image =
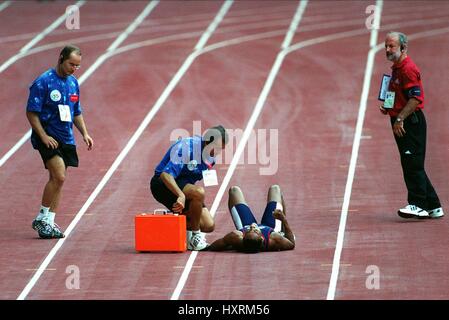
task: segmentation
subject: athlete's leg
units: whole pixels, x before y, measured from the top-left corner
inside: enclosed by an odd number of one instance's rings
[[[282,227],[281,221],[274,218],[273,215],[274,210],[279,209],[285,212],[284,202],[281,190],[279,185],[272,185],[268,191],[267,199],[267,203],[262,219],[261,224],[272,227],[277,231],[281,231]]]
[[[202,232],[209,233],[214,231],[215,225],[214,220],[209,211],[206,207],[203,207],[202,210],[200,221],[200,229]]]
[[[188,219],[188,229],[193,231],[200,230],[201,220],[203,212],[203,205],[205,197],[205,192],[204,188],[190,184],[186,184],[182,190],[186,197],[186,203],[189,203],[188,211],[185,212]]]
[[[49,212],[56,212],[61,197],[62,189],[65,179],[66,168],[63,159],[59,156],[55,156],[45,162],[49,172],[49,180],[45,186],[42,198],[42,206],[50,208]]]
[[[245,200],[242,190],[238,186],[234,186],[229,189],[229,195],[228,206],[235,226],[237,230],[241,229],[243,226],[250,225],[257,222],[251,210]]]

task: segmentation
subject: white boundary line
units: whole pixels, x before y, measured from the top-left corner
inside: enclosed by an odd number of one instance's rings
[[[287,32],[280,51],[274,63],[253,111],[232,160],[218,192],[211,207],[211,215],[214,216],[225,191],[233,174],[253,128],[262,110],[277,74],[279,71],[286,53],[286,49],[291,41],[301,19],[307,5],[307,0],[304,0],[299,3],[297,10]],[[193,251],[190,256],[173,293],[170,300],[178,300],[182,290],[184,287],[198,253],[198,251]]]
[[[333,261],[332,271],[326,300],[332,300],[335,298],[336,286],[337,284],[344,238],[346,224],[349,206],[354,178],[360,143],[370,86],[374,64],[378,34],[383,4],[383,0],[377,0],[374,22],[374,26],[371,30],[370,43],[370,49],[368,56],[365,72],[363,87],[360,101],[359,110],[354,138],[353,145],[347,179],[341,213],[336,245]]]
[[[114,56],[131,50],[138,49],[143,47],[182,39],[186,39],[198,36],[202,32],[198,31],[191,32],[166,36],[129,44],[127,45],[106,53],[102,60],[106,60]],[[200,55],[220,48],[245,42],[278,36],[284,34],[285,30],[278,30],[244,36],[212,44],[199,51]],[[325,42],[342,38],[349,37],[365,33],[367,29],[358,29],[324,36],[303,41],[290,46],[287,50],[287,54],[310,45],[314,45],[321,42]],[[317,25],[308,25],[303,27],[300,32],[324,29],[329,27],[333,27],[351,25],[358,21],[363,21],[363,18],[351,21],[339,21],[327,23],[321,23]],[[429,20],[394,23],[384,27],[394,28],[410,26],[415,26],[424,24],[445,22],[448,19],[442,18],[437,18]],[[22,137],[0,160],[0,167],[28,140],[31,135],[31,129],[22,136]],[[22,57],[50,49],[57,46],[61,46],[62,42],[55,43],[42,46],[32,49]],[[77,39],[97,38],[101,38],[101,34]],[[79,80],[85,80],[82,75]],[[243,31],[246,27],[239,29]],[[111,34],[107,34],[108,38]],[[384,18],[388,16],[384,15]]]
[[[368,82],[368,91],[365,95],[362,91],[361,108],[363,105],[363,118],[360,118],[361,114],[361,109],[359,109],[359,115],[356,130],[356,135],[354,139],[353,152],[351,157],[350,168],[348,174],[348,178],[345,193],[345,200],[348,203],[344,203],[341,213],[341,217],[333,263],[332,273],[327,296],[327,300],[331,300],[335,299],[336,286],[338,279],[340,261],[343,244],[346,221],[349,207],[349,203],[355,171],[356,164],[362,129],[363,129],[363,120],[367,102],[370,84]],[[409,35],[407,39],[416,39],[444,34],[449,32],[449,26],[443,28],[435,29],[421,32]],[[371,48],[367,59],[374,61],[374,57],[376,53],[384,48],[384,43],[381,43]],[[357,141],[357,146],[355,146],[357,133],[359,134],[359,138]],[[366,80],[366,72],[364,82],[372,80]],[[358,149],[354,155],[355,147]],[[358,131],[359,125],[359,119],[360,121],[360,128]]]
[[[88,207],[95,197],[90,196],[86,203],[80,211],[72,221],[66,231],[66,237],[59,240],[49,253],[37,270],[18,297],[17,300],[24,300],[27,296],[49,264],[59,249],[67,238],[82,216]],[[118,38],[110,46],[108,50],[113,50],[124,41],[129,34],[145,19],[157,5],[159,1],[151,1],[139,15]],[[90,75],[100,64],[90,66],[89,70],[93,70],[88,74]],[[85,80],[89,76],[87,76],[82,79]],[[98,187],[94,192],[97,191]]]
[[[18,53],[11,57],[0,66],[0,74],[16,61],[22,57],[23,55],[27,53],[30,48],[40,41],[47,35],[57,28],[60,24],[64,22],[68,15],[68,13],[64,13],[63,15],[58,18],[49,26],[36,36],[23,47],[22,47]],[[80,0],[75,5],[79,8],[85,4],[85,0]]]
[[[200,47],[196,46],[197,50],[190,54],[157,101],[153,107],[144,119],[125,147],[116,159],[100,182],[65,231],[66,237],[58,240],[56,244],[52,249],[16,300],[24,300],[37,282],[58,251],[94,200],[104,187],[112,175],[129,152],[157,112],[161,107],[194,60],[198,55],[198,51]],[[226,0],[217,14],[212,23],[215,27],[207,29],[203,34],[198,43],[202,43],[204,45],[229,9],[234,0]]]
[[[0,12],[4,10],[5,9],[10,5],[11,1],[6,1],[0,4]]]

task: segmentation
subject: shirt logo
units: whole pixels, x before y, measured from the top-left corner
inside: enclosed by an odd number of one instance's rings
[[[73,102],[78,102],[79,98],[78,95],[74,94],[70,95],[70,101]]]
[[[56,90],[51,91],[50,96],[51,100],[55,102],[60,101],[61,97],[61,93],[57,90],[55,89]]]
[[[196,168],[198,164],[199,163],[195,160],[191,160],[187,165],[188,170],[190,171],[194,171]]]

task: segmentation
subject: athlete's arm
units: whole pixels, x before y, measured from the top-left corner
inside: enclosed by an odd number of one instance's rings
[[[89,135],[87,131],[87,128],[84,121],[82,114],[78,114],[80,115],[75,116],[73,122],[81,134],[82,134],[84,142],[85,142],[88,147],[88,150],[91,150],[93,146],[93,140]]]
[[[185,207],[185,202],[186,198],[185,195],[179,187],[176,182],[173,176],[170,174],[166,172],[162,172],[160,176],[161,179],[164,184],[173,194],[177,196],[177,200],[175,204],[173,206],[172,211],[180,214]]]
[[[222,238],[218,239],[211,244],[208,248],[208,250],[213,251],[221,251],[234,249],[237,250],[241,249],[243,239],[242,232],[235,230],[226,235]]]
[[[284,236],[278,233],[272,233],[270,237],[269,250],[290,250],[294,249],[295,245],[295,237],[290,227],[285,215],[283,211],[276,209],[273,214],[274,218],[282,221]]]
[[[27,117],[31,126],[34,131],[39,137],[43,143],[46,147],[52,149],[56,149],[58,146],[58,142],[52,137],[48,135],[47,134],[44,129],[40,121],[38,113],[27,111],[26,114]]]

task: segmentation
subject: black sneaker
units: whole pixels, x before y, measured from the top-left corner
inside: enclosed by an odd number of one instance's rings
[[[34,219],[32,223],[32,228],[37,231],[42,230],[45,228],[45,224],[47,224],[42,220],[40,220]]]
[[[58,225],[56,223],[53,228],[50,224],[49,224],[43,221],[40,221],[46,226],[41,230],[38,229],[38,233],[41,238],[46,239],[64,238],[65,236],[60,230]]]

